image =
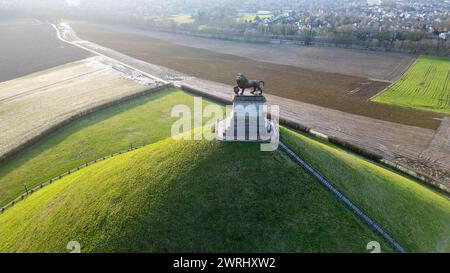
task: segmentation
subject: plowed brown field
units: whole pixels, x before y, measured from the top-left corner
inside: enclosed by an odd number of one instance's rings
[[[257,61],[233,55],[219,53],[208,50],[184,46],[153,38],[140,34],[123,32],[108,28],[82,23],[70,24],[75,30],[79,37],[113,49],[133,57],[155,64],[163,66],[197,77],[227,84],[234,84],[234,77],[237,72],[243,72],[250,78],[257,78],[265,80],[267,93],[291,99],[368,117],[426,128],[437,129],[441,115],[428,112],[402,108],[370,102],[368,98],[385,88],[389,83],[369,80],[366,78],[311,70],[293,66]]]
[[[56,37],[54,29],[48,24],[43,24],[32,22],[24,22],[18,21],[6,22],[0,21],[0,35],[1,39],[0,46],[0,82],[10,80],[43,70],[86,58],[93,55],[88,52],[60,41]]]

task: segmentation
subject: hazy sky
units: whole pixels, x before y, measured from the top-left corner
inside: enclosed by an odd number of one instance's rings
[[[255,9],[266,8],[278,8],[298,6],[302,3],[314,4],[316,6],[335,6],[345,2],[354,2],[374,4],[380,4],[383,0],[0,0],[1,6],[16,6],[30,8],[44,8],[49,7],[53,8],[64,7],[86,7],[101,10],[103,9],[107,10],[116,9],[117,12],[121,9],[138,9],[142,7],[162,7],[168,10],[191,9],[193,10],[201,8],[224,6],[238,9],[243,7],[250,8],[254,6]],[[422,2],[435,2],[439,0],[408,0],[413,3]],[[408,2],[407,0],[399,0],[396,2]],[[387,1],[392,3],[392,0]]]

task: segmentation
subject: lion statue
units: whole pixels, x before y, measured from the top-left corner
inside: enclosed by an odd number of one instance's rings
[[[263,91],[261,86],[264,86],[264,81],[260,80],[248,80],[242,73],[238,73],[236,76],[236,81],[238,86],[234,87],[234,91],[236,95],[239,95],[239,90],[241,95],[245,94],[244,93],[245,89],[249,88],[253,88],[254,89],[250,93],[254,95],[255,95],[256,90],[260,92],[256,95],[262,95]]]

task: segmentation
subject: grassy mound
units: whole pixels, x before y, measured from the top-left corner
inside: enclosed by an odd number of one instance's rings
[[[135,146],[157,142],[170,136],[171,127],[176,118],[171,117],[171,110],[174,105],[183,104],[193,107],[193,96],[175,88],[162,91],[138,98],[98,112],[74,122],[12,158],[0,164],[0,207],[25,192],[24,186],[25,182],[29,188],[85,163],[124,149],[128,149],[131,144]],[[208,101],[204,101],[205,106]]]
[[[0,165],[0,203],[8,201],[23,192],[23,182],[31,186],[86,162],[128,147],[132,144],[156,143],[140,150],[99,163],[69,176],[35,193],[24,201],[0,215],[0,251],[36,251],[65,252],[67,242],[74,240],[81,242],[84,251],[314,251],[366,251],[366,244],[371,240],[382,240],[375,236],[315,181],[281,153],[260,153],[257,144],[226,144],[202,142],[177,142],[166,138],[170,136],[170,128],[175,119],[170,117],[171,107],[178,104],[193,105],[192,95],[173,89],[147,96],[101,111],[74,123]],[[447,197],[438,194],[423,186],[334,146],[282,128],[282,139],[291,146],[355,201],[411,251],[450,251],[450,202]]]
[[[262,252],[270,251],[291,252],[367,252],[366,245],[369,241],[381,239],[375,235],[330,194],[282,153],[278,152],[260,152],[258,144],[224,143],[201,141],[178,141],[168,139],[132,152],[115,157],[88,167],[42,189],[0,215],[0,252],[65,252],[68,241],[79,241],[83,252],[207,252],[211,251]],[[390,249],[382,243],[384,251]]]
[[[324,143],[298,133],[282,128],[282,140],[309,162],[342,191],[353,200],[378,222],[390,231],[396,239],[412,252],[450,252],[450,201],[448,197],[438,193],[418,183],[362,158],[338,148],[328,143]]]

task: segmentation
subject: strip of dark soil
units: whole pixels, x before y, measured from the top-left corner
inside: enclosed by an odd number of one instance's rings
[[[88,52],[61,42],[57,39],[54,28],[47,24],[25,24],[15,25],[0,26],[0,35],[1,39],[0,46],[0,82],[10,80],[36,72],[86,58],[93,55]]]

